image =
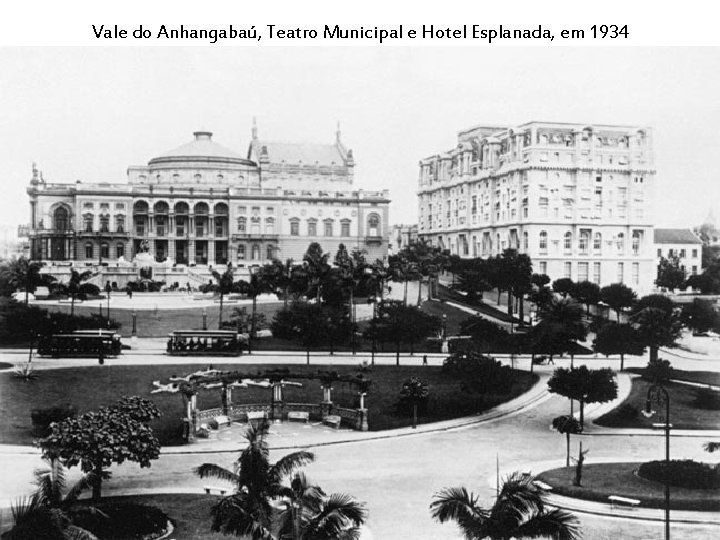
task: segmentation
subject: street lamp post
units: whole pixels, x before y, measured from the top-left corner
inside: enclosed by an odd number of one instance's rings
[[[110,328],[110,301],[112,288],[108,280],[105,287],[105,291],[107,296],[107,327]]]
[[[670,420],[670,400],[668,391],[664,386],[657,384],[653,384],[648,390],[646,401],[646,407],[642,414],[647,417],[651,417],[655,412],[651,408],[653,400],[661,404],[664,400],[665,408],[665,447],[666,453],[665,460],[666,464],[664,478],[665,517],[665,540],[670,540],[670,491],[669,478],[670,456],[670,431],[671,427]]]

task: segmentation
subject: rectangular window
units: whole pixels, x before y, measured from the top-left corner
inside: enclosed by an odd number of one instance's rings
[[[639,263],[632,263],[632,282],[635,286],[639,284]]]
[[[587,267],[589,266],[587,262],[579,262],[578,265],[578,274],[577,278],[578,282],[587,281],[589,276],[588,275],[589,268]]]
[[[329,237],[333,236],[333,225],[332,221],[327,221],[325,222],[324,223],[324,236]]]
[[[601,278],[601,264],[600,262],[597,262],[593,263],[593,282],[597,284],[600,284]]]
[[[624,279],[624,263],[622,262],[618,262],[617,265],[617,273],[616,282],[619,283],[623,283]]]
[[[341,236],[345,237],[349,237],[350,235],[350,222],[348,221],[345,221],[341,222]]]
[[[245,245],[238,245],[237,250],[237,259],[240,260],[245,260],[246,256],[246,249]]]
[[[695,265],[693,265],[692,268],[692,275],[697,275],[697,271],[698,267]]]
[[[685,258],[686,256],[686,249],[680,249],[680,258]]]
[[[697,258],[698,256],[698,250],[696,249],[692,249],[692,258]]]
[[[570,262],[565,262],[564,265],[564,277],[570,279],[572,278],[572,263]]]
[[[540,274],[547,274],[547,262],[543,261],[541,261],[540,264]]]
[[[309,221],[308,224],[308,236],[317,236],[317,223],[314,221]]]
[[[660,249],[657,249],[657,256],[658,258],[662,257],[662,249],[658,248]]]
[[[291,221],[290,224],[290,235],[293,236],[299,236],[299,221]]]

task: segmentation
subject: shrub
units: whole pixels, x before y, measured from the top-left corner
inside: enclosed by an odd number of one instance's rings
[[[76,408],[70,404],[66,404],[53,407],[41,409],[33,409],[31,413],[34,435],[40,437],[44,437],[48,435],[50,424],[54,422],[60,422],[68,418],[76,416],[77,412]]]
[[[217,420],[213,419],[212,419],[207,422],[207,425],[210,429],[215,430],[219,429],[219,424]]]
[[[87,508],[81,508],[72,512],[72,520],[75,525],[88,530],[100,538],[132,538],[155,537],[166,530],[169,518],[163,511],[158,508],[137,503],[108,501],[94,506],[108,517]]]
[[[462,389],[471,393],[480,393],[503,394],[508,393],[511,389],[513,381],[513,374],[511,368],[490,357],[473,352],[467,353],[456,353],[446,358],[443,363],[443,371],[454,376],[463,381]]]
[[[78,292],[80,295],[91,296],[98,296],[100,293],[100,288],[92,283],[81,283],[78,288]]]
[[[209,430],[203,427],[199,427],[201,428],[198,428],[195,434],[197,438],[200,438],[205,439],[209,438],[210,433]]]
[[[720,410],[720,393],[710,388],[700,388],[695,391],[694,407],[707,410]]]
[[[672,486],[690,489],[715,489],[720,488],[720,475],[717,469],[707,464],[689,460],[671,460],[668,467],[665,461],[654,461],[643,463],[638,470],[638,475],[642,478],[653,481],[664,483],[667,475],[668,484]]]

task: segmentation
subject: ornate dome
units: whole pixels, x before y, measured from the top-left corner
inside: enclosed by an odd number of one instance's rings
[[[235,152],[212,141],[212,132],[204,131],[193,132],[194,140],[188,143],[178,147],[150,160],[148,166],[185,164],[189,163],[224,164],[253,165],[253,163]]]

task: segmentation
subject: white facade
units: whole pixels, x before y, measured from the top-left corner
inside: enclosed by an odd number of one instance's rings
[[[681,266],[685,271],[687,276],[700,274],[702,271],[702,241],[689,229],[654,229],[654,245],[656,262],[656,266],[660,263],[660,259],[675,256],[679,257]]]
[[[420,161],[419,197],[419,237],[463,257],[487,257],[500,254],[505,248],[515,248],[533,258],[533,272],[548,274],[552,279],[568,277],[576,281],[590,280],[602,286],[622,281],[641,293],[651,290],[655,275],[652,204],[655,172],[653,165],[652,134],[650,129],[637,127],[532,122],[514,128],[476,127],[458,133],[458,145],[451,150]]]

